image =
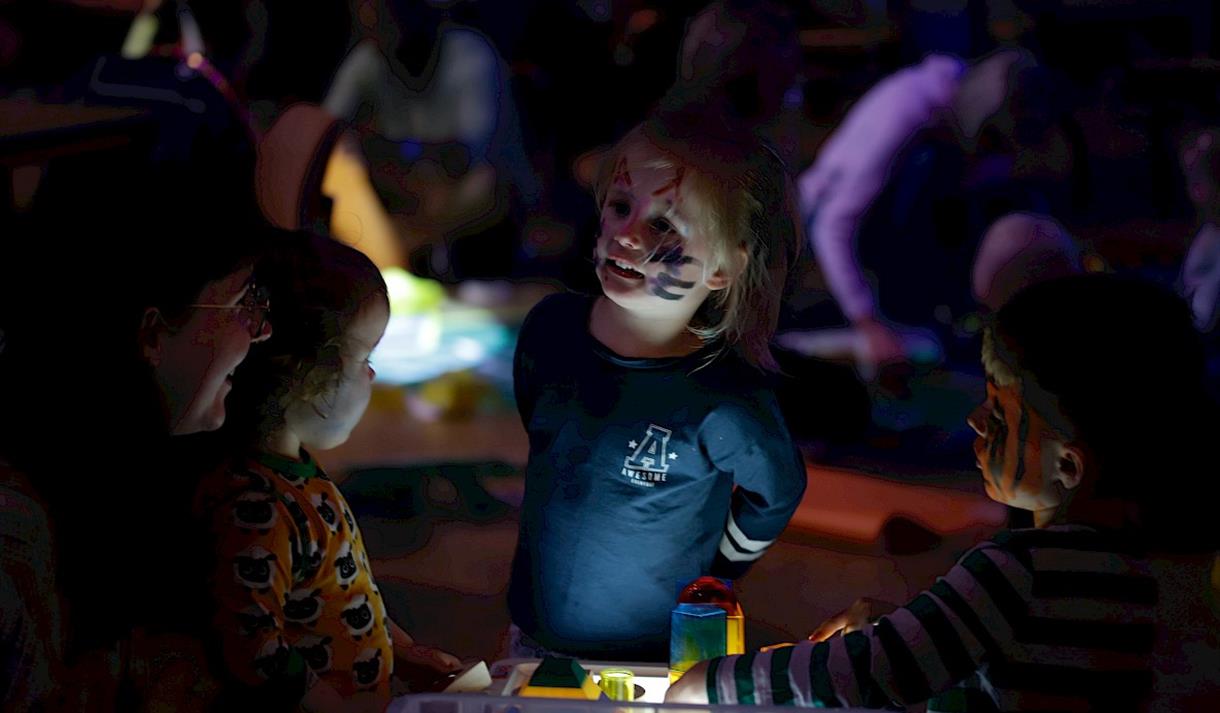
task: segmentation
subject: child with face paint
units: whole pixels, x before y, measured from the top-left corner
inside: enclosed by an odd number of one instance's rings
[[[277,294],[277,319],[282,326],[272,341],[255,349],[237,374],[238,388],[227,433],[232,458],[202,481],[196,495],[196,514],[214,544],[210,590],[213,606],[212,621],[226,669],[240,695],[265,696],[269,704],[284,704],[309,710],[380,710],[388,701],[394,668],[422,666],[441,672],[460,665],[451,655],[418,645],[390,619],[371,571],[362,536],[342,494],[306,450],[332,448],[345,442],[369,403],[374,372],[368,358],[384,333],[389,317],[387,289],[375,265],[361,253],[326,237],[295,235],[269,259],[264,275]]]
[[[1006,532],[968,552],[951,571],[905,606],[871,623],[867,606],[856,606],[829,621],[809,641],[766,652],[712,660],[694,668],[670,690],[669,701],[883,707],[928,702],[928,710],[1212,710],[1220,703],[1220,681],[1215,678],[1217,609],[1208,581],[1218,537],[1206,510],[1183,487],[1204,462],[1199,445],[1214,428],[1213,410],[1202,391],[1202,355],[1185,303],[1162,288],[1095,273],[1046,281],[1021,291],[1000,309],[984,338],[983,359],[988,379],[987,399],[968,420],[978,434],[975,450],[987,494],[997,501],[1031,511],[1036,527]]]
[[[514,653],[551,651],[604,660],[664,661],[668,656],[669,616],[679,584],[706,573],[734,579],[756,562],[785,527],[805,489],[805,471],[764,377],[775,364],[768,348],[786,270],[799,239],[791,184],[781,160],[744,132],[725,138],[676,111],[652,119],[626,135],[604,161],[596,186],[602,221],[595,251],[595,269],[603,294],[595,298],[568,293],[547,298],[531,312],[520,333],[515,362],[515,394],[531,442],[519,542],[513,565],[509,595]]]

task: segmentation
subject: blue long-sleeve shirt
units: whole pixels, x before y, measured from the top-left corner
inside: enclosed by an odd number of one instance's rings
[[[515,363],[515,393],[531,445],[519,538],[508,599],[514,623],[545,648],[583,657],[625,660],[666,660],[669,640],[669,614],[675,602],[677,584],[706,573],[735,579],[759,558],[785,527],[805,491],[805,470],[763,375],[728,350],[709,361],[709,351],[681,358],[639,359],[616,356],[587,331],[592,298],[563,294],[544,300],[529,316],[520,335]]]

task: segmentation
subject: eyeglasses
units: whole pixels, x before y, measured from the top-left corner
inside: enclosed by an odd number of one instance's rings
[[[234,305],[202,304],[189,304],[188,307],[200,309],[215,309],[238,310],[252,339],[260,337],[265,329],[270,308],[269,292],[264,288],[252,283],[248,288],[240,301]]]

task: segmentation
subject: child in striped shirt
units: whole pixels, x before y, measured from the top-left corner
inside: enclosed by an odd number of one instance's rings
[[[928,702],[928,711],[1082,711],[1218,709],[1220,685],[1215,674],[1217,610],[1207,579],[1218,540],[1199,499],[1188,496],[1186,477],[1198,471],[1200,446],[1214,421],[1202,387],[1202,353],[1185,304],[1161,288],[1104,275],[1085,275],[1046,282],[1025,289],[1000,310],[984,336],[983,359],[988,378],[986,399],[968,419],[978,434],[974,449],[989,497],[1033,513],[1035,528],[1006,532],[968,552],[945,576],[902,608],[871,622],[867,605],[859,604],[828,621],[804,643],[700,663],[670,689],[668,701],[780,705],[892,707]]]

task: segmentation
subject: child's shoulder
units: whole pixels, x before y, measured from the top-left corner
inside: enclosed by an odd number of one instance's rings
[[[697,368],[690,372],[689,377],[703,388],[715,392],[731,402],[752,406],[762,401],[768,401],[774,397],[773,380],[770,376],[749,363],[735,349],[723,348],[714,352],[708,357],[696,356],[700,362]]]
[[[565,291],[548,295],[538,302],[530,311],[526,319],[526,323],[540,321],[587,319],[589,310],[591,309],[594,298],[589,295]]]
[[[719,360],[689,375],[698,390],[712,404],[704,424],[753,434],[758,437],[777,432],[784,422],[771,381],[767,376],[738,357],[731,357]]]
[[[279,490],[279,479],[274,471],[249,454],[235,454],[225,459],[206,471],[199,480],[194,499],[195,508],[210,508],[221,502],[237,500],[256,495],[271,497]]]
[[[571,335],[574,329],[586,329],[594,298],[588,295],[570,292],[562,292],[546,296],[531,309],[520,328],[520,340],[525,343],[539,339],[546,343],[552,343],[556,334]]]
[[[1104,530],[1082,525],[1067,524],[1040,528],[1025,528],[1002,531],[974,549],[997,549],[1003,551],[1030,570],[1034,570],[1035,552],[1046,551],[1052,559],[1061,557],[1064,553],[1075,552],[1107,557],[1141,558],[1145,553],[1145,547],[1137,540],[1121,532]]]

